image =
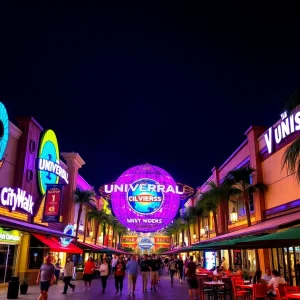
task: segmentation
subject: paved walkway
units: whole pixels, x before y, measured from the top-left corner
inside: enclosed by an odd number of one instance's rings
[[[133,296],[129,297],[128,295],[127,278],[124,279],[123,295],[115,295],[116,290],[115,289],[114,278],[108,278],[107,287],[105,294],[100,293],[102,289],[101,285],[101,281],[98,279],[93,280],[91,290],[89,291],[84,291],[84,285],[83,281],[77,281],[71,282],[76,284],[76,289],[73,294],[70,288],[67,295],[62,295],[63,287],[63,283],[60,283],[51,287],[48,300],[81,300],[79,299],[88,300],[103,299],[107,300],[112,299],[116,300],[127,299],[135,300],[142,299],[153,300],[151,299],[182,300],[188,300],[188,292],[187,283],[180,284],[179,279],[175,279],[174,287],[170,287],[170,278],[165,275],[157,286],[157,292],[150,292],[148,286],[148,292],[144,293],[142,291],[142,287],[141,276],[138,275],[136,292],[134,298]],[[38,300],[39,288],[38,286],[29,286],[28,293],[27,295],[19,295],[19,299],[24,300]],[[0,300],[6,299],[7,292],[7,288],[0,289]]]

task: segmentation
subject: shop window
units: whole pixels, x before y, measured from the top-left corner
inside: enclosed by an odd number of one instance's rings
[[[46,256],[49,251],[49,247],[48,247],[39,240],[33,236],[32,235],[30,239],[29,256],[29,264],[28,268],[31,269],[39,269],[41,265],[43,262],[44,257]]]
[[[13,277],[14,275],[15,269],[15,265],[17,253],[17,247],[19,247],[15,245],[1,244],[0,245],[0,283],[4,283],[9,281],[12,275]]]

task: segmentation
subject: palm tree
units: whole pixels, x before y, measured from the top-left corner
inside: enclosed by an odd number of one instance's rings
[[[122,225],[122,224],[118,222],[117,224],[116,222],[115,229],[114,227],[115,232],[118,237],[118,243],[121,244],[121,240],[123,235],[127,232],[127,228]],[[117,248],[116,246],[115,248]]]
[[[196,217],[194,207],[189,207],[185,213],[182,216],[183,221],[187,224],[188,242],[190,246],[192,243],[191,234],[191,230],[190,230],[192,225],[196,222]]]
[[[76,241],[75,243],[77,244],[78,233],[81,215],[82,214],[83,206],[84,205],[91,203],[95,201],[94,196],[95,198],[95,194],[94,190],[84,190],[76,189],[74,192],[74,200],[75,204],[79,204],[79,206],[77,218],[77,223],[76,232],[75,237],[76,235]]]
[[[94,220],[95,224],[95,239],[94,244],[96,245],[98,237],[99,229],[100,224],[106,220],[107,220],[107,215],[105,210],[99,210],[95,208],[95,209],[89,212],[88,212],[87,216],[89,221]]]
[[[298,137],[290,144],[292,145],[288,146],[283,155],[282,162],[282,168],[287,167],[288,172],[291,174],[296,173],[296,178],[299,185],[300,183],[300,137]],[[296,108],[298,108],[300,104],[300,89],[296,89],[294,93],[291,96],[286,103],[285,108],[289,116]]]
[[[216,184],[213,182],[207,182],[210,187],[207,191],[203,192],[200,196],[199,205],[202,205],[205,211],[212,212],[213,216],[214,225],[216,236],[220,235],[219,234],[217,218],[217,210],[221,200],[219,196],[215,191],[215,188],[214,188]]]
[[[236,198],[242,199],[245,207],[247,220],[247,226],[251,226],[250,202],[250,198],[253,193],[257,191],[262,191],[267,188],[265,184],[259,182],[255,184],[252,183],[252,177],[255,171],[252,167],[244,167],[234,170],[230,171],[226,176],[226,180],[231,183],[232,190],[232,194],[234,194]]]
[[[166,235],[170,236],[171,238],[171,247],[173,244],[177,244],[177,230],[173,225],[173,223],[171,223],[166,229],[165,231]]]
[[[204,208],[203,203],[202,205],[201,201],[197,201],[194,207],[194,213],[196,217],[197,221],[198,237],[200,242],[201,238],[201,220],[206,217],[207,217],[207,213]]]

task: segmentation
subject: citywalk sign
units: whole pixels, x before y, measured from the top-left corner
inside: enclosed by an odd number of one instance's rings
[[[5,207],[7,207],[12,211],[16,211],[17,208],[22,210],[32,215],[33,213],[33,208],[34,204],[32,196],[30,195],[25,191],[18,188],[16,189],[8,187],[3,187],[2,189],[1,187],[0,200],[1,204]]]

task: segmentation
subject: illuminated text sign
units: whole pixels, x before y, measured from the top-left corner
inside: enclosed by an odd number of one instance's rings
[[[70,183],[68,181],[68,174],[59,164],[52,161],[47,160],[42,158],[38,158],[38,169],[41,171],[46,171],[54,174],[58,176],[63,179],[66,183],[66,184]]]
[[[1,189],[0,200],[2,205],[8,207],[13,211],[15,211],[17,207],[18,208],[23,210],[31,214],[33,214],[33,209],[34,203],[32,199],[32,196],[27,193],[27,192],[20,189],[15,189],[7,187],[5,187]]]
[[[279,144],[287,137],[291,134],[295,132],[300,130],[300,111],[293,115],[287,116],[287,112],[281,114],[281,122],[276,128],[270,127],[268,131],[266,132],[264,136],[268,151],[269,155],[270,154],[274,151],[274,143]]]

